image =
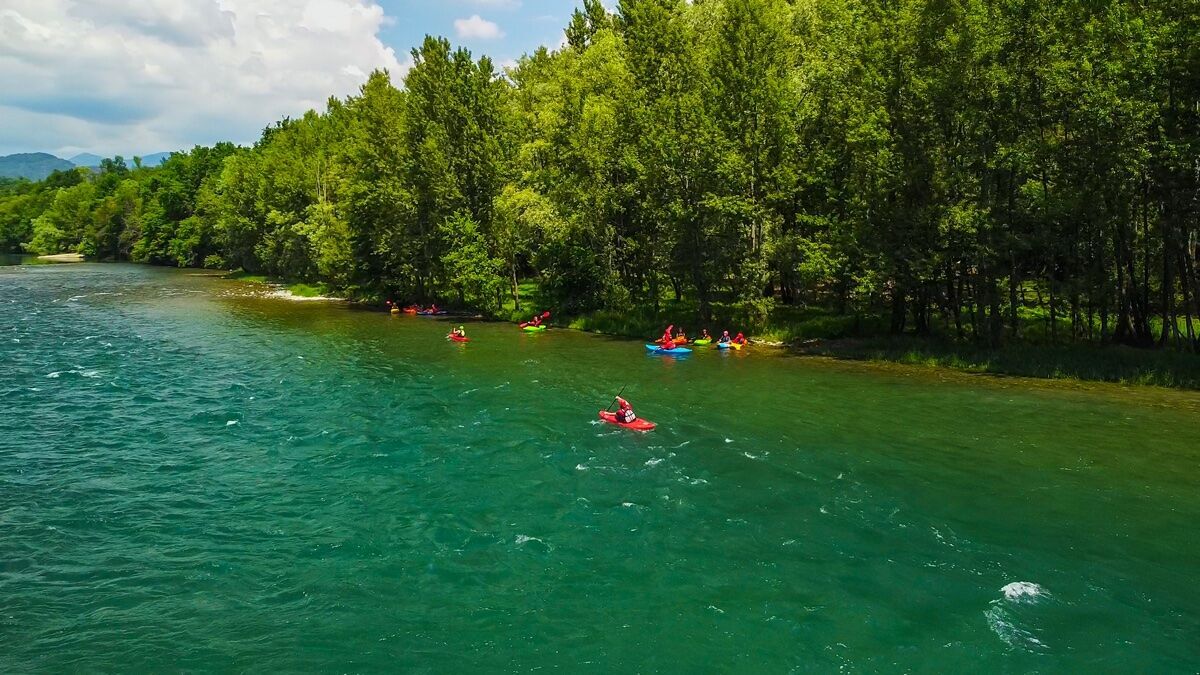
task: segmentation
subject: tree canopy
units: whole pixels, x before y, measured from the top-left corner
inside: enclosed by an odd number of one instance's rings
[[[506,72],[441,38],[429,37],[412,52],[413,66],[400,83],[374,72],[356,95],[267,127],[253,148],[222,143],[175,154],[154,169],[109,159],[96,170],[58,171],[42,181],[0,183],[0,248],[45,253],[75,250],[97,257],[173,265],[233,268],[326,285],[354,296],[444,300],[490,311],[519,296],[522,279],[536,279],[541,296],[569,313],[689,303],[701,317],[724,311],[759,317],[795,305],[851,316],[882,316],[893,332],[935,333],[996,345],[1041,324],[1050,340],[1082,339],[1198,349],[1200,277],[1200,0],[1063,0],[622,0],[612,14],[597,0],[586,0],[570,19],[563,48],[530,53]]]

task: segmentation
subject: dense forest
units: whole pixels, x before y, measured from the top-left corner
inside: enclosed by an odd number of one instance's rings
[[[402,83],[376,71],[358,94],[268,127],[252,148],[223,144],[176,153],[156,169],[109,159],[98,169],[55,173],[44,181],[0,183],[0,248],[43,253],[78,251],[97,258],[231,269],[320,284],[357,297],[444,301],[492,312],[516,305],[533,279],[539,299],[565,312],[689,310],[699,317],[738,316],[750,324],[800,308],[818,308],[832,316],[873,318],[884,331],[935,334],[990,345],[1021,338],[1200,349],[1200,0],[622,0],[611,14],[596,0],[586,0],[569,21],[564,47],[531,53],[506,72],[439,37],[425,39]]]

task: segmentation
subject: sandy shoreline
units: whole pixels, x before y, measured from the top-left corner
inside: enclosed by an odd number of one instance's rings
[[[77,253],[59,253],[61,254],[42,255],[37,257],[37,260],[50,262],[71,263],[76,263],[85,262],[85,258],[83,254]]]

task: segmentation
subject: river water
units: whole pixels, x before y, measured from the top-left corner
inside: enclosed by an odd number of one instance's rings
[[[270,298],[258,287],[189,272],[128,265],[0,266],[0,671],[418,671],[864,672],[1195,671],[1200,663],[1200,479],[1200,396],[1188,392],[1061,385],[900,368],[879,368],[751,350],[733,355],[702,351],[682,360],[648,356],[640,343],[558,330],[527,336],[508,324],[469,323],[470,345],[447,343],[445,322],[364,311],[341,303]],[[641,435],[597,422],[596,413],[619,388],[658,429]]]

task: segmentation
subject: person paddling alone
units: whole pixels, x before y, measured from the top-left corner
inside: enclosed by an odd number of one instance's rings
[[[747,340],[742,332],[739,332],[736,337],[732,339],[733,344],[743,345],[747,344]]]
[[[631,423],[637,419],[635,414],[630,404],[619,395],[614,398],[618,405],[618,409],[616,412],[616,421],[620,423],[627,424]]]
[[[722,335],[720,339],[718,340],[718,344],[728,344],[732,341],[728,330],[724,330]]]

